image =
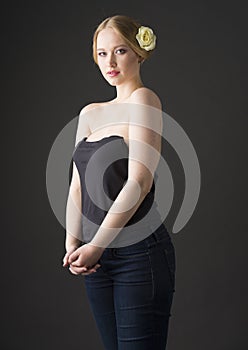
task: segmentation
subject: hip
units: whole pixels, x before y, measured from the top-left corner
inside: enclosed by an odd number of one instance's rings
[[[127,246],[115,248],[106,248],[98,262],[101,266],[96,273],[86,276],[86,280],[91,280],[100,279],[118,282],[122,281],[126,283],[134,283],[148,281],[152,281],[153,277],[156,280],[166,282],[167,288],[169,284],[174,291],[175,283],[176,258],[174,245],[168,232],[163,222],[155,231],[146,238],[134,244]]]

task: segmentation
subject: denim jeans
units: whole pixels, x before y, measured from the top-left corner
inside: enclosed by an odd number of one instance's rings
[[[175,271],[176,267],[175,250],[169,234],[163,223],[149,236],[140,242],[125,247],[115,248],[106,248],[98,263],[102,264],[95,273],[84,276],[85,287],[91,308],[105,349],[110,350],[165,350],[166,346],[170,313],[175,289]]]

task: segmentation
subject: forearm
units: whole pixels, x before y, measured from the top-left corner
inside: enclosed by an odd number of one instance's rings
[[[69,191],[66,209],[66,237],[65,242],[66,250],[71,249],[71,247],[76,246],[80,246],[81,242],[82,242],[81,237],[82,237],[81,226],[81,216],[82,218],[81,209],[81,195],[80,190],[72,190],[70,189]]]
[[[97,232],[94,237],[89,244],[105,248],[109,245],[135,213],[143,201],[149,191],[148,192],[147,187],[139,185],[136,181],[127,181],[125,185],[119,193],[115,200],[101,224]]]

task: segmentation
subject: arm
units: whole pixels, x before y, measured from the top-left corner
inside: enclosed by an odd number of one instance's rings
[[[125,185],[119,193],[104,219],[93,239],[89,244],[94,246],[106,248],[118,234],[125,225],[134,214],[151,188],[154,174],[160,158],[161,146],[162,120],[161,105],[157,96],[148,89],[139,89],[133,98],[135,104],[131,104],[129,123],[129,149],[128,172],[128,178]]]
[[[70,251],[74,248],[77,248],[81,243],[81,212],[81,190],[80,179],[78,171],[76,166],[73,161],[73,171],[72,178],[69,190],[66,209],[66,239],[65,243],[66,251]]]
[[[63,260],[63,265],[64,267],[69,265],[69,260],[72,253],[77,250],[78,247],[81,246],[82,238],[82,231],[81,222],[82,218],[81,197],[82,192],[80,178],[77,168],[73,161],[73,168],[71,184],[70,184],[67,203],[66,210],[66,234],[65,243],[66,253]],[[79,116],[79,118],[76,136],[75,146],[84,136],[88,136],[90,133],[90,129],[85,115],[84,114],[87,110],[91,109],[92,104],[84,107]],[[99,248],[91,247],[91,252],[94,254],[96,250],[99,254],[99,250],[102,252]],[[95,271],[95,268],[100,266],[98,264],[88,271],[88,273]],[[76,273],[71,265],[70,269],[72,273]],[[88,270],[84,267],[83,266],[81,272]]]
[[[82,232],[81,221],[82,214],[81,213],[81,188],[79,175],[76,166],[73,161],[73,174],[69,192],[66,210],[66,239],[65,241],[66,253],[63,260],[63,266],[65,267],[71,264],[75,260],[77,260],[77,255],[72,260],[71,255],[76,252],[81,245],[82,240],[81,239]],[[89,247],[87,261],[91,263],[86,266],[80,266],[79,270],[77,266],[77,262],[69,267],[70,271],[74,274],[82,273],[86,275],[95,272],[100,265],[96,263],[100,257],[103,252],[103,249],[98,247]]]
[[[69,190],[67,203],[66,210],[66,240],[65,245],[67,251],[79,246],[81,243],[81,189],[80,177],[76,166],[73,161],[73,167],[72,178]],[[89,106],[85,106],[81,111],[79,115],[76,135],[75,142],[75,147],[80,140],[85,136],[87,136],[90,132],[86,116],[84,115]]]

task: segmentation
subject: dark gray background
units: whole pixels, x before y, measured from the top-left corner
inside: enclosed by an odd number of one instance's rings
[[[2,9],[1,31],[2,65],[1,81],[3,86],[1,108],[2,173],[3,177],[2,206],[1,264],[2,322],[1,349],[50,350],[103,349],[87,301],[82,278],[71,275],[62,265],[64,250],[64,229],[55,218],[47,197],[45,177],[48,154],[57,135],[66,124],[74,118],[86,103],[114,98],[115,90],[104,81],[91,57],[92,34],[98,23],[106,17],[115,14],[126,14],[153,28],[158,37],[157,49],[151,59],[142,66],[142,75],[145,85],[153,89],[161,98],[165,111],[183,127],[196,149],[202,171],[202,185],[199,201],[193,216],[181,232],[172,235],[177,255],[177,282],[168,339],[168,350],[246,350],[248,345],[247,328],[247,245],[247,197],[245,192],[247,177],[247,38],[245,2],[207,1],[156,1],[144,2],[126,1],[85,2],[81,0],[63,1],[10,1]],[[166,223],[170,230],[180,207],[184,189],[183,169],[173,149],[168,145],[167,160],[175,182],[175,198]]]

